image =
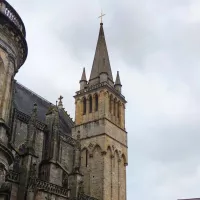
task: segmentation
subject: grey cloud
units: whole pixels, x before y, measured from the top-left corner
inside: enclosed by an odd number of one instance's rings
[[[107,14],[104,19],[104,26],[109,53],[114,76],[119,69],[123,88],[123,92],[128,101],[126,112],[127,116],[126,120],[129,142],[129,161],[127,181],[128,200],[136,199],[145,200],[172,200],[180,198],[200,197],[199,189],[200,179],[200,149],[199,145],[200,137],[200,103],[200,81],[199,77],[200,51],[200,17],[198,10],[200,4],[198,0],[147,0],[133,1],[129,0],[121,1],[117,0],[87,1],[78,0],[74,1],[64,0],[51,1],[10,0],[9,2],[15,7],[24,20],[27,30],[27,37],[29,48],[29,55],[25,64],[20,70],[16,78],[23,84],[47,99],[55,103],[57,97],[61,94],[65,97],[64,104],[69,113],[74,117],[74,100],[72,96],[79,87],[78,82],[80,78],[83,66],[85,66],[88,78],[91,68],[99,30],[99,22],[98,18],[101,8]]]

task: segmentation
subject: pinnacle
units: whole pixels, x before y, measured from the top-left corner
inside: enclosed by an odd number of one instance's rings
[[[86,76],[85,68],[84,66],[82,76],[80,81],[87,81]]]
[[[121,85],[120,76],[119,75],[119,71],[117,71],[116,82],[115,80],[115,85]]]

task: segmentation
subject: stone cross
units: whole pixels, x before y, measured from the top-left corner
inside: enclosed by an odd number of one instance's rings
[[[63,97],[60,95],[61,96],[57,99],[60,101],[62,101]]]
[[[104,16],[106,15],[102,13],[102,12],[101,10],[101,14],[98,18],[102,19],[101,20],[101,23],[103,23],[102,20],[103,16]]]

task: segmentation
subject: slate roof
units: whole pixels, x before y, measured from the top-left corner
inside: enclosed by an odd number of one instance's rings
[[[43,123],[45,123],[45,119],[47,111],[52,104],[53,106],[53,104],[41,97],[27,88],[17,82],[15,82],[14,87],[14,99],[13,104],[14,102],[14,107],[18,110],[29,116],[31,115],[31,112],[33,108],[34,103],[38,104],[37,105],[37,114],[38,120],[42,122]],[[62,132],[66,134],[71,134],[71,129],[74,125],[74,123],[70,117],[69,118],[68,114],[62,109],[59,110],[60,123],[60,127]]]
[[[178,199],[181,200],[200,200],[200,198],[192,198],[190,199]]]

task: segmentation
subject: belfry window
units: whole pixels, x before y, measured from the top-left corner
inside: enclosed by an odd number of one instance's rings
[[[116,113],[116,99],[114,99],[114,107],[113,114],[115,117]]]
[[[110,96],[109,101],[109,110],[111,114],[112,112],[112,96]]]
[[[92,110],[92,96],[90,96],[89,99],[89,111],[91,114]]]
[[[98,96],[99,95],[95,94],[95,111],[98,111]]]
[[[88,166],[88,150],[86,150],[86,157],[85,164],[87,168]]]
[[[118,113],[117,111],[118,114],[118,118],[120,118],[120,103],[119,101],[117,105]]]
[[[83,101],[83,115],[87,114],[86,113],[86,98],[84,96]]]

